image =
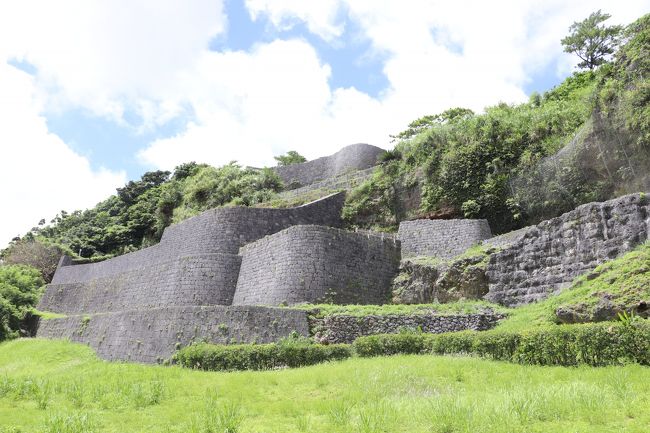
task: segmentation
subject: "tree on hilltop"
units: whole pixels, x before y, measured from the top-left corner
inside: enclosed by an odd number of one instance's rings
[[[609,26],[600,25],[612,16],[599,10],[590,14],[587,18],[580,22],[574,22],[569,28],[570,34],[561,40],[565,52],[570,53],[575,53],[581,60],[577,67],[592,70],[606,61],[606,56],[613,54],[620,41],[619,37],[623,29],[621,25]]]
[[[278,166],[285,166],[300,163],[306,162],[307,161],[305,157],[301,155],[296,151],[290,151],[283,155],[275,156],[274,159],[278,162]]]

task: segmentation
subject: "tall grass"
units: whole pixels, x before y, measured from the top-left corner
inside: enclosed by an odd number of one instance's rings
[[[366,359],[358,358],[303,368],[273,371],[224,373],[196,371],[181,368],[105,362],[96,359],[88,347],[65,342],[34,340],[19,340],[0,344],[0,433],[59,432],[254,433],[314,432],[345,433],[404,432],[459,433],[522,433],[526,432],[565,433],[646,432],[650,421],[650,369],[636,365],[609,367],[550,367],[528,366],[463,357],[399,356]],[[45,409],[39,407],[39,399],[47,401]]]

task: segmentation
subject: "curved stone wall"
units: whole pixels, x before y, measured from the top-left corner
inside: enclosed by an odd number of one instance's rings
[[[344,199],[344,193],[338,193],[299,207],[286,209],[242,208],[221,208],[210,210],[166,229],[159,244],[142,250],[97,263],[59,267],[38,306],[40,310],[64,313],[89,313],[154,308],[173,305],[231,305],[242,258],[237,255],[241,246],[269,234],[277,232],[295,224],[318,224],[340,226],[340,214]]]
[[[241,246],[294,225],[305,224],[313,224],[337,227],[341,225],[341,211],[345,198],[345,193],[336,193],[310,203],[295,208],[248,208],[240,207],[218,208],[209,210],[175,225],[168,227],[163,234],[161,243],[174,246],[175,251],[188,252],[220,252],[237,254]]]
[[[173,305],[230,305],[236,285],[241,259],[239,255],[225,254],[204,254],[192,256],[185,256],[169,260],[154,262],[125,270],[108,273],[105,269],[114,267],[109,261],[93,264],[63,267],[56,282],[49,285],[39,304],[40,310],[69,314],[108,312],[127,310],[156,308]],[[101,266],[104,262],[108,266]]]
[[[391,282],[398,270],[400,258],[399,242],[395,240],[320,226],[294,226],[242,248],[242,264],[233,303],[235,305],[264,305],[295,304],[309,302],[321,302],[373,304],[380,304],[389,301]]]
[[[481,241],[492,237],[488,222],[484,219],[465,219],[437,220],[419,219],[421,220],[406,221],[400,222],[398,234],[402,247],[402,257],[431,256],[446,259],[457,256]]]
[[[545,298],[550,294],[570,285],[574,278],[593,269],[599,264],[623,254],[649,238],[650,226],[650,207],[646,195],[632,194],[605,202],[585,204],[559,217],[548,220],[526,230],[524,235],[516,240],[511,246],[491,256],[486,271],[489,281],[489,291],[486,298],[492,301],[511,306],[529,303]]]
[[[296,188],[312,184],[350,171],[367,169],[378,164],[378,157],[386,151],[376,146],[361,143],[347,146],[331,156],[323,157],[303,163],[277,167],[273,168],[288,187]]]

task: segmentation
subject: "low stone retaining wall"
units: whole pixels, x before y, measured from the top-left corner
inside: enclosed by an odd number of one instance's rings
[[[441,333],[468,330],[484,331],[493,328],[499,320],[504,319],[504,315],[492,312],[484,312],[473,314],[443,315],[431,314],[397,315],[372,315],[360,317],[347,315],[332,315],[321,319],[309,318],[310,326],[316,340],[321,343],[331,344],[340,343],[351,343],[358,337],[377,334],[386,334],[397,333],[404,329],[419,330],[426,333]]]
[[[146,363],[158,363],[171,357],[176,350],[193,342],[204,341],[217,344],[240,343],[269,343],[288,336],[294,331],[304,336],[309,336],[307,312],[298,310],[248,306],[216,306],[196,307],[171,307],[134,311],[126,311],[82,316],[78,315],[40,321],[36,335],[40,338],[63,339],[86,344],[93,348],[101,359],[141,362]]]

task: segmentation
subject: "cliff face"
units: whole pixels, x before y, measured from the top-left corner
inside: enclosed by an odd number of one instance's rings
[[[491,256],[486,271],[489,281],[489,292],[485,299],[509,306],[521,305],[543,299],[569,285],[574,278],[593,269],[598,265],[625,253],[647,240],[650,229],[650,205],[645,194],[630,194],[607,202],[586,204],[556,218],[545,221],[530,229],[512,245]]]

